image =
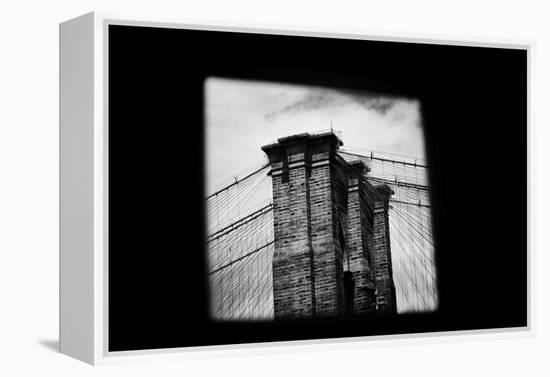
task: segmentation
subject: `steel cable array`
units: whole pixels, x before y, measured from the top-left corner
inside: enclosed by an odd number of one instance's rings
[[[208,236],[206,241],[208,256],[211,312],[214,319],[227,320],[268,320],[273,318],[272,260],[274,249],[272,187],[268,164],[263,164],[243,174],[243,178],[236,178],[206,198]],[[370,169],[365,178],[374,185],[385,183],[393,189],[389,212],[391,253],[398,312],[415,312],[436,310],[438,301],[431,219],[431,208],[426,164],[420,160],[412,158],[402,158],[364,151],[342,150],[338,154],[345,160],[362,159]]]

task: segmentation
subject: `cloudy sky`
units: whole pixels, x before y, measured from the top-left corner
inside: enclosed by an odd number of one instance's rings
[[[273,142],[278,138],[304,132],[316,132],[333,128],[341,133],[345,148],[357,150],[371,150],[424,159],[424,145],[420,104],[417,100],[391,97],[373,93],[355,92],[330,88],[303,86],[278,83],[237,80],[212,77],[205,81],[206,116],[207,194],[212,192],[265,161],[265,156],[260,147]]]

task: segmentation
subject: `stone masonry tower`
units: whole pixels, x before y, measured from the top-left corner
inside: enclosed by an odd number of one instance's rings
[[[273,202],[275,249],[273,261],[273,284],[275,319],[324,318],[348,315],[371,315],[396,313],[395,291],[392,274],[388,216],[389,200],[393,192],[387,185],[373,186],[364,178],[368,170],[363,161],[346,161],[336,152],[343,143],[333,132],[318,134],[300,134],[279,139],[276,143],[261,147],[270,160],[273,186]]]

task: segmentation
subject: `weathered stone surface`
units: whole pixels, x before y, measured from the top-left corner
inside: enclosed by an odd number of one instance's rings
[[[276,319],[289,318],[332,317],[344,315],[371,315],[377,313],[395,313],[395,290],[392,277],[387,211],[390,192],[387,187],[375,188],[367,182],[364,176],[367,167],[362,163],[347,163],[335,153],[342,143],[332,132],[318,135],[301,134],[280,139],[275,143],[262,148],[269,158],[272,167],[275,249],[273,264],[274,307]]]

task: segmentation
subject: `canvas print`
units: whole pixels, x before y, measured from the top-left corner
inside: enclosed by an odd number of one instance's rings
[[[521,49],[373,40],[345,36],[281,35],[273,33],[123,25],[108,25],[108,119],[108,259],[108,342],[110,351],[188,347],[519,328],[528,325],[527,212],[527,52]],[[512,185],[492,184],[511,181]]]
[[[278,320],[392,316],[407,313],[436,311],[438,307],[437,276],[434,261],[430,191],[425,153],[421,103],[418,99],[344,89],[217,77],[209,77],[204,84],[205,97],[207,250],[210,311],[211,318],[218,321],[274,321]]]

